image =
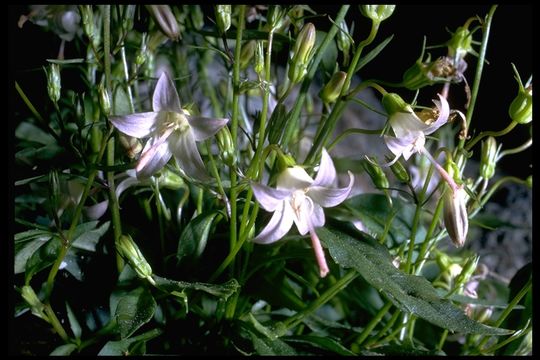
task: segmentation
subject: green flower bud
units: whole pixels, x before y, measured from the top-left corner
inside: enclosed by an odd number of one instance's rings
[[[284,173],[283,172],[289,168],[295,167],[296,165],[295,159],[290,155],[282,153],[281,151],[276,151],[277,157],[277,164],[278,172],[280,175]]]
[[[347,76],[347,73],[341,71],[337,71],[332,77],[326,85],[319,94],[320,98],[326,103],[332,103],[336,101],[340,94]]]
[[[240,57],[240,69],[246,69],[248,66],[255,53],[256,48],[257,44],[256,40],[251,40],[247,42],[242,46]]]
[[[61,87],[60,66],[57,64],[50,64],[48,70],[46,68],[45,70],[47,77],[47,87],[49,98],[56,104],[60,98],[61,92]]]
[[[139,66],[143,65],[147,60],[148,58],[148,50],[147,45],[148,35],[147,33],[143,33],[141,37],[141,43],[140,47],[136,53],[135,62],[136,65]]]
[[[315,26],[311,23],[307,23],[301,30],[295,42],[292,54],[293,54],[289,62],[289,67],[288,76],[291,83],[299,83],[303,79],[307,72],[307,68],[314,52],[313,50],[316,39],[316,31]]]
[[[95,36],[95,32],[94,19],[93,14],[92,5],[81,5],[79,8],[82,16],[83,28],[84,32],[88,37],[91,41]]]
[[[216,5],[215,7],[216,21],[218,28],[222,34],[223,33],[224,33],[230,28],[231,24],[231,15],[232,9],[231,5]]]
[[[463,266],[462,270],[459,274],[456,279],[456,283],[459,284],[465,284],[470,278],[472,274],[473,274],[477,267],[479,259],[479,256],[475,255],[473,255],[468,258]]]
[[[389,117],[399,112],[413,112],[411,106],[404,101],[398,94],[394,93],[386,93],[382,98],[382,104],[387,113]]]
[[[154,281],[152,278],[152,269],[146,260],[136,244],[133,240],[130,235],[122,235],[115,244],[116,248],[119,253],[130,265],[136,272],[140,278],[145,278],[154,285]]]
[[[337,32],[336,36],[338,49],[343,52],[344,60],[344,66],[347,66],[349,62],[349,55],[350,49],[353,44],[352,39],[349,35],[348,37],[349,31],[345,20],[342,20],[339,24],[340,29],[342,29]]]
[[[375,157],[366,156],[366,160],[362,163],[365,170],[368,174],[377,189],[386,189],[389,187],[389,183],[385,173],[380,166],[379,166]]]
[[[525,88],[522,83],[521,79],[517,70],[513,64],[512,65],[516,75],[515,77],[518,83],[519,88],[518,93],[516,97],[512,102],[509,108],[509,115],[511,119],[519,124],[526,124],[532,121],[532,84]]]
[[[491,307],[485,307],[478,311],[478,312],[475,316],[477,322],[484,323],[486,323],[491,317],[493,313],[493,311]]]
[[[99,98],[99,100],[100,106],[105,116],[109,116],[111,111],[111,105],[109,93],[105,87],[104,84],[104,78],[102,78],[102,80],[98,86]]]
[[[447,190],[444,196],[444,209],[443,216],[445,227],[453,243],[456,247],[460,247],[464,245],[468,231],[468,216],[466,206],[466,193],[463,188],[459,188],[458,191],[454,192],[450,189]]]
[[[400,161],[399,160],[390,166],[390,168],[396,178],[402,183],[406,184],[410,182],[410,176],[406,168],[402,165]],[[391,157],[387,156],[385,161],[389,162],[393,160]]]
[[[370,18],[373,22],[377,22],[379,23],[391,16],[395,9],[396,5],[361,5],[360,8],[361,13],[366,17]]]
[[[177,41],[180,37],[180,32],[177,21],[172,10],[169,5],[146,5],[146,7],[155,21],[159,28],[166,36],[175,41]]]
[[[181,176],[166,168],[161,169],[161,174],[158,178],[158,181],[160,188],[167,188],[177,190],[185,187],[185,183]]]
[[[220,154],[225,164],[231,166],[235,164],[237,160],[236,155],[236,149],[234,143],[233,143],[231,134],[227,126],[224,126],[216,135],[219,151],[220,149]]]
[[[480,175],[485,179],[489,179],[494,176],[497,159],[499,152],[495,138],[490,135],[486,140],[482,142],[481,158],[480,169]]]
[[[448,47],[448,56],[451,58],[458,58],[463,59],[467,53],[471,52],[475,52],[472,47],[472,34],[467,27],[459,27],[454,34],[453,32],[452,38],[446,43]]]
[[[37,296],[34,291],[32,287],[28,285],[24,285],[22,289],[21,294],[22,298],[27,302],[31,309],[32,314],[41,318],[49,322],[48,316],[44,313],[44,305]]]
[[[255,52],[255,60],[254,69],[257,74],[261,77],[263,77],[264,67],[264,50],[263,43],[262,41],[258,41],[256,45]]]
[[[271,31],[275,31],[277,29],[282,26],[283,20],[283,16],[286,14],[280,5],[272,5],[269,9],[267,15],[268,26],[269,26]]]
[[[452,263],[452,261],[449,256],[442,252],[437,252],[436,257],[436,261],[439,266],[441,270],[441,272],[447,272],[447,271]]]
[[[192,23],[195,29],[198,30],[202,29],[204,25],[204,15],[201,9],[200,5],[189,5],[189,15],[190,13]]]

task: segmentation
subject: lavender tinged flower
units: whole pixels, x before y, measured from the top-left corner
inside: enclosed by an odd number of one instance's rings
[[[168,75],[163,71],[158,81],[153,96],[153,112],[138,113],[122,116],[113,116],[109,119],[117,129],[126,135],[138,138],[149,138],[143,149],[136,168],[138,178],[147,178],[161,169],[170,159],[173,155],[178,165],[187,175],[200,180],[207,180],[208,176],[195,142],[204,140],[216,134],[229,120],[222,118],[210,118],[191,116],[186,111],[182,110],[176,88]]]
[[[278,176],[276,189],[259,184],[253,182],[252,187],[256,198],[265,210],[274,213],[269,223],[253,241],[262,244],[269,244],[279,240],[288,232],[294,223],[300,234],[304,235],[309,232],[319,267],[321,277],[326,276],[329,271],[320,241],[314,229],[325,225],[325,218],[323,207],[333,207],[344,201],[350,194],[354,180],[353,176],[349,171],[350,181],[346,188],[331,188],[336,179],[336,172],[332,161],[327,152],[323,149],[319,170],[314,180],[300,167],[296,166],[287,168]]]

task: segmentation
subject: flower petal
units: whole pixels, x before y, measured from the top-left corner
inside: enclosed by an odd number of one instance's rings
[[[88,207],[84,208],[85,215],[89,218],[93,220],[96,220],[102,217],[108,208],[109,200],[105,200]]]
[[[318,204],[314,202],[313,207],[313,212],[311,218],[311,222],[314,228],[323,227],[325,223],[325,216],[323,208]]]
[[[294,222],[298,230],[301,235],[305,235],[309,230],[312,225],[310,224],[314,209],[314,205],[312,199],[306,196],[301,204],[300,204],[298,213],[295,212],[291,205],[287,201],[286,206],[290,206],[293,210]]]
[[[275,211],[278,206],[288,197],[292,194],[290,191],[274,189],[267,186],[256,183],[252,183],[251,185],[255,196],[257,200],[265,210],[270,212]]]
[[[428,135],[434,132],[448,121],[449,114],[450,110],[449,109],[449,105],[446,99],[438,93],[440,100],[441,101],[433,100],[439,111],[439,116],[436,121],[435,121],[424,130],[424,134]]]
[[[260,233],[253,240],[253,242],[261,244],[269,244],[274,242],[282,238],[289,231],[292,226],[293,222],[293,217],[292,208],[282,201],[282,207],[275,211],[270,221]]]
[[[187,118],[195,139],[197,141],[201,141],[207,139],[212,136],[216,134],[222,127],[226,125],[229,119],[223,118],[218,118],[196,117],[188,116]]]
[[[168,72],[163,71],[156,85],[153,95],[153,108],[155,112],[164,111],[170,111],[175,112],[182,113],[180,102],[175,85],[167,73]]]
[[[202,181],[207,181],[210,179],[195,142],[195,141],[192,131],[185,131],[181,133],[175,131],[171,136],[168,142],[171,150],[176,160],[179,167],[189,176]]]
[[[121,116],[112,116],[109,118],[112,124],[121,132],[129,136],[138,138],[142,138],[150,135],[156,123],[158,117],[156,112],[144,112]]]
[[[336,177],[336,171],[332,160],[325,148],[322,149],[321,159],[318,172],[316,177],[312,185],[322,186],[326,186],[326,187],[334,185]]]
[[[402,155],[406,148],[411,145],[411,141],[408,137],[402,138],[398,138],[386,135],[385,134],[384,139],[386,144],[389,149],[394,155],[398,156],[398,157]]]
[[[139,159],[136,169],[138,179],[144,179],[150,177],[162,168],[168,162],[172,155],[167,141],[155,141],[155,138],[151,138],[146,144]]]
[[[298,166],[293,166],[295,167],[290,167],[281,172],[277,179],[277,189],[284,189],[295,190],[302,189],[308,187],[313,184],[313,180],[307,173],[304,169]]]
[[[398,112],[393,115],[389,120],[390,125],[392,128],[397,138],[403,138],[408,136],[412,132],[424,131],[429,126],[422,122],[415,113]]]
[[[348,186],[344,188],[330,188],[318,186],[311,186],[307,194],[315,203],[320,205],[323,207],[332,207],[337,205],[344,201],[349,195],[352,189],[354,182],[354,178],[353,174],[349,171],[348,173],[350,178],[350,181]]]

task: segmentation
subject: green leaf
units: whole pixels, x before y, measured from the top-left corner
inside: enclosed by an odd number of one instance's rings
[[[387,46],[389,42],[393,39],[394,35],[391,35],[388,37],[368,53],[360,59],[357,65],[355,72],[359,71],[359,70],[365,66],[370,62]]]
[[[77,347],[75,344],[69,343],[71,344],[67,344],[61,345],[54,349],[49,355],[54,356],[65,356],[70,355],[73,351],[77,349]]]
[[[159,288],[167,292],[171,293],[174,291],[181,292],[185,290],[195,290],[202,291],[221,298],[226,299],[236,292],[240,287],[240,286],[236,279],[232,279],[223,284],[218,285],[214,284],[201,283],[197,282],[192,283],[172,280],[160,277],[154,274],[152,277]]]
[[[205,213],[199,215],[190,221],[181,233],[178,245],[177,257],[180,262],[184,257],[197,258],[201,256],[206,246],[209,234],[214,220],[218,214],[217,212]]]
[[[144,287],[139,287],[120,298],[116,307],[115,315],[122,338],[127,338],[132,334],[140,327],[146,323],[152,318],[156,308],[156,303],[149,290]]]
[[[443,356],[447,355],[443,352],[438,350],[428,350],[422,346],[416,345],[413,347],[409,345],[403,344],[399,344],[397,345],[387,345],[380,347],[378,347],[371,350],[374,351],[378,354],[385,355],[411,356]]]
[[[491,230],[495,230],[499,228],[505,227],[510,228],[517,228],[517,226],[507,221],[503,220],[499,217],[497,215],[485,213],[475,216],[475,218],[470,220],[470,225],[474,225]]]
[[[113,356],[130,355],[133,351],[138,349],[140,345],[137,345],[138,342],[146,342],[158,336],[163,332],[159,329],[154,329],[135,337],[130,338],[117,341],[110,341],[105,344],[103,348],[99,351],[98,356]]]
[[[331,41],[326,48],[321,60],[321,65],[323,70],[331,74],[333,73],[335,68],[338,54],[337,46],[335,41]],[[316,30],[316,43],[314,47],[316,54],[319,50],[320,45],[328,33],[322,31]]]
[[[249,331],[254,348],[258,355],[295,355],[297,354],[295,350],[280,339],[276,339],[272,340],[265,336],[259,336],[256,332]]]
[[[95,252],[97,243],[101,237],[105,234],[109,227],[110,221],[106,222],[98,228],[96,228],[98,221],[92,221],[80,225],[76,228],[74,236],[74,240],[72,244],[74,248]]]
[[[123,87],[119,85],[114,91],[114,99],[113,104],[112,115],[127,115],[131,113],[129,99],[127,94]]]
[[[359,272],[365,280],[375,288],[386,294],[396,307],[405,312],[413,314],[433,324],[454,332],[496,335],[504,335],[512,332],[509,330],[490,327],[477,322],[467,317],[464,312],[449,301],[440,297],[434,287],[423,277],[406,274],[396,268],[392,263],[392,258],[386,248],[378,243],[375,239],[356,233],[363,240],[359,240],[339,231],[321,228],[316,231],[320,238],[329,250],[332,257],[336,263],[345,268],[353,268]]]
[[[55,59],[47,59],[45,60],[51,63],[63,65],[66,64],[71,64],[84,63],[84,59],[82,58],[76,58],[72,59],[61,60]]]
[[[76,317],[68,303],[66,301],[66,306],[68,319],[70,324],[70,327],[76,339],[80,339],[82,332],[82,330],[78,321]]]
[[[16,274],[24,272],[28,260],[39,248],[52,238],[51,233],[43,230],[31,230],[22,232],[15,235],[15,245],[14,273]]]
[[[44,145],[48,145],[52,144],[56,142],[55,138],[38,127],[28,122],[21,122],[15,131],[15,136],[22,140],[34,142]]]
[[[291,336],[283,337],[282,339],[288,342],[302,343],[311,345],[314,347],[330,351],[334,353],[339,355],[352,356],[356,356],[356,354],[346,348],[339,342],[329,337],[325,337],[309,335],[301,335],[299,336]]]
[[[47,241],[45,245],[42,246],[32,254],[26,263],[25,271],[26,273],[25,278],[27,282],[33,277],[33,275],[46,268],[52,265],[55,261],[57,256],[60,251],[62,245],[60,240],[57,236],[53,236],[50,240]]]

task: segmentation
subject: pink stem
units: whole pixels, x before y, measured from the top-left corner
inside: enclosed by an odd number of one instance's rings
[[[320,240],[313,227],[309,222],[309,231],[312,242],[312,246],[315,252],[315,254],[320,271],[320,277],[323,278],[329,273],[329,269],[326,261],[324,251],[321,245]]]
[[[439,173],[442,178],[446,181],[451,188],[454,194],[455,193],[461,188],[457,185],[453,179],[448,173],[433,157],[425,148],[422,148],[421,151],[431,162],[436,169]]]

